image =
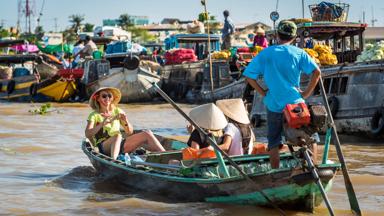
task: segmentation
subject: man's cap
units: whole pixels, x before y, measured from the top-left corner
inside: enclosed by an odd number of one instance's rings
[[[296,36],[297,31],[297,27],[295,23],[291,21],[284,20],[280,22],[277,29],[278,33],[289,36]]]

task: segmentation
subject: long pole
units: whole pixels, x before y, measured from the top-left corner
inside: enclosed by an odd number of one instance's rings
[[[302,0],[302,18],[306,17],[305,16],[304,11],[304,0]]]
[[[250,178],[233,160],[221,149],[219,147],[216,143],[216,141],[210,136],[193,121],[165,92],[164,93],[156,83],[152,83],[152,85],[157,92],[168,102],[190,123],[192,125],[202,134],[206,137],[209,143],[215,150],[216,151],[220,152],[237,171],[248,181],[254,185],[256,189],[264,198],[269,204],[277,210],[278,210],[281,215],[285,215],[285,213],[274,203],[272,201],[260,188],[259,190],[259,185]]]
[[[331,216],[334,216],[334,212],[331,204],[326,194],[323,186],[321,182],[318,174],[316,170],[312,160],[309,154],[308,148],[302,151],[304,152],[303,153],[304,157],[307,162],[308,168],[309,168],[311,172],[313,177],[314,177],[315,181],[318,186],[325,203]]]
[[[209,64],[210,80],[211,84],[211,88],[212,94],[214,89],[213,81],[212,66],[211,49],[210,31],[209,22],[209,15],[207,11],[206,2],[206,0],[204,0],[204,9],[206,17],[207,30],[208,40],[208,47],[207,45],[208,52]]]
[[[329,104],[327,98],[322,78],[320,76],[319,82],[322,95],[325,106],[328,115],[330,126],[331,124],[332,132],[332,136],[333,142],[335,146],[338,158],[340,162],[344,179],[344,181],[348,196],[351,209],[356,215],[362,215],[356,195],[351,181],[348,172],[347,166],[344,159],[343,153],[341,147],[340,141],[338,136],[337,131],[331,112]]]

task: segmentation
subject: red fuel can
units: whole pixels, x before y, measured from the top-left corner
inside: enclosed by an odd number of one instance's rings
[[[288,104],[283,111],[286,120],[289,127],[294,128],[299,128],[306,125],[310,124],[310,113],[308,108],[305,103],[301,103],[297,104]]]

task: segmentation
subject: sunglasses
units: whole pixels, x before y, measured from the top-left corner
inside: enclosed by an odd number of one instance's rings
[[[112,98],[114,96],[110,93],[106,94],[101,94],[100,96],[104,99],[106,99],[108,96],[108,98]]]

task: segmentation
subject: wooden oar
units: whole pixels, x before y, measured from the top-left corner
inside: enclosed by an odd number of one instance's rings
[[[202,134],[207,137],[207,139],[210,144],[216,151],[220,152],[237,171],[248,181],[253,184],[254,184],[257,190],[266,200],[269,204],[277,210],[278,210],[281,215],[286,215],[283,210],[281,210],[259,187],[259,185],[248,176],[222,149],[220,149],[215,140],[210,136],[202,129],[184,112],[167,94],[161,90],[159,86],[158,87],[156,83],[152,83],[152,85],[157,92],[168,102],[190,123]]]
[[[347,192],[350,205],[352,211],[357,215],[362,215],[356,195],[351,181],[348,172],[347,166],[345,162],[339,139],[337,132],[337,131],[329,105],[322,78],[320,76],[319,82],[322,95],[325,105],[329,120],[329,122],[331,126],[333,134],[332,136],[333,142],[335,145],[338,158],[341,164],[342,171]]]

